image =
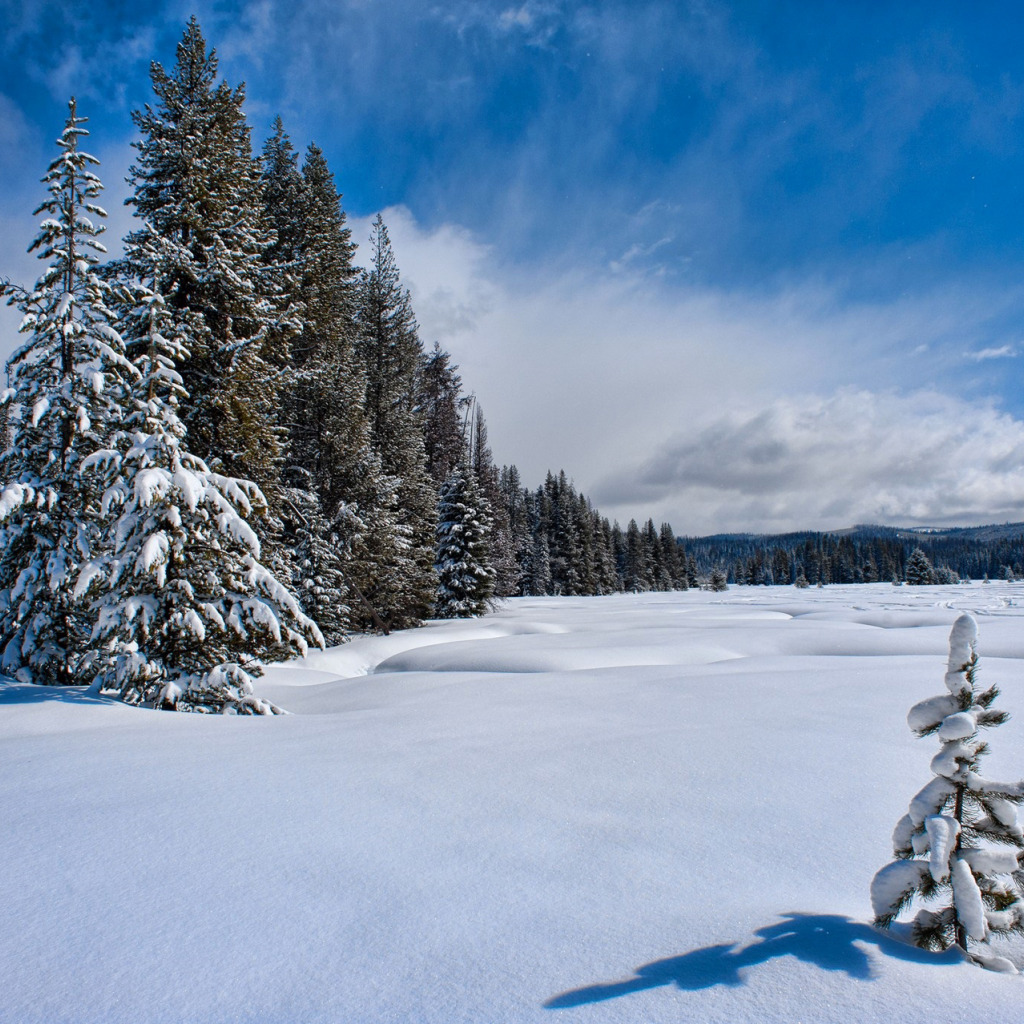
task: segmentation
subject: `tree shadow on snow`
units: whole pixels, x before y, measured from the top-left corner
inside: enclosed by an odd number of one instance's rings
[[[84,686],[52,686],[23,683],[7,678],[0,678],[0,705],[17,705],[56,702],[78,704],[105,704],[118,703],[114,699],[88,692],[88,688]]]
[[[901,942],[866,924],[838,915],[786,913],[780,923],[764,927],[755,932],[756,940],[740,948],[738,943],[709,946],[647,964],[636,969],[634,978],[615,982],[599,983],[563,993],[548,1000],[544,1005],[552,1010],[599,1002],[667,985],[690,991],[710,988],[716,985],[737,986],[745,984],[744,970],[783,956],[791,956],[825,970],[842,972],[857,980],[869,981],[875,978],[872,961],[862,945],[874,946],[883,954],[902,960],[932,964],[953,964],[962,962],[962,955],[954,950],[938,955]]]

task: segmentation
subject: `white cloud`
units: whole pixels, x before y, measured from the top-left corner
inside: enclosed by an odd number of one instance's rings
[[[770,532],[800,528],[835,528],[867,523],[948,525],[1020,519],[1024,501],[1024,423],[989,406],[929,391],[904,395],[847,390],[825,397],[788,397],[752,412],[726,414],[694,434],[679,434],[658,446],[653,456],[631,469],[607,478],[597,490],[598,499],[608,503],[686,509],[689,516],[675,525],[689,533],[754,529]]]
[[[407,207],[397,206],[381,211],[404,284],[410,289],[414,309],[421,327],[421,335],[428,348],[436,339],[444,345],[478,330],[482,318],[493,309],[498,299],[498,289],[488,276],[489,249],[473,238],[469,232],[457,225],[443,224],[432,230],[421,228]],[[349,219],[353,240],[362,247],[356,258],[357,262],[368,260],[367,240],[370,236],[373,217]]]
[[[967,353],[967,358],[979,362],[994,359],[1016,357],[1017,352],[1014,346],[1008,344],[999,347],[987,348]]]
[[[525,3],[517,8],[510,8],[502,11],[498,19],[499,28],[506,31],[516,28],[530,29],[535,22],[535,16],[529,4]]]
[[[665,246],[671,244],[675,237],[668,234],[649,244],[634,243],[617,259],[610,262],[609,269],[616,273],[623,271],[634,265],[647,259]]]
[[[453,224],[426,228],[403,207],[385,211],[403,281],[411,287],[424,341],[439,340],[461,366],[464,382],[482,399],[498,461],[517,462],[526,482],[539,483],[547,469],[564,468],[609,516],[668,519],[681,533],[842,526],[865,520],[945,523],[1019,518],[1024,501],[1024,425],[982,400],[948,397],[935,382],[947,371],[966,395],[970,381],[962,376],[962,341],[1007,298],[965,287],[880,304],[849,304],[821,285],[809,282],[775,294],[701,289],[668,295],[636,274],[552,273],[503,267],[496,252]],[[368,235],[368,221],[355,221],[357,239]]]

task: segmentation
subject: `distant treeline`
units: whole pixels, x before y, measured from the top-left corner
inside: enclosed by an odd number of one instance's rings
[[[904,581],[912,553],[919,547],[941,576],[969,579],[1024,577],[1024,523],[1003,526],[960,529],[937,532],[912,531],[881,527],[864,527],[840,534],[805,532],[777,535],[722,535],[698,538],[682,538],[679,542],[689,556],[695,559],[699,575],[706,576],[716,567],[726,572],[729,583],[770,584],[791,584],[803,577],[810,584]]]
[[[496,593],[500,596],[531,595],[589,596],[619,592],[683,590],[698,584],[696,562],[687,558],[669,522],[656,527],[652,519],[641,525],[632,519],[625,528],[603,516],[563,472],[547,474],[545,482],[534,490],[523,486],[516,466],[504,467],[497,475],[490,471],[490,451],[485,447],[481,457],[475,444],[472,465],[480,475],[480,488],[493,510],[494,523],[490,555],[497,574]]]

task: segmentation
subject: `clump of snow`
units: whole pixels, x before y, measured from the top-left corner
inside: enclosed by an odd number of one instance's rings
[[[954,791],[953,783],[942,777],[936,777],[929,781],[915,796],[910,803],[909,814],[915,826],[919,827],[923,825],[926,818],[938,814]]]
[[[951,878],[957,915],[965,928],[969,937],[981,942],[987,937],[988,927],[981,892],[970,866],[965,859],[955,858],[951,867]]]
[[[971,661],[978,634],[976,622],[972,615],[963,612],[955,621],[950,634],[949,644],[948,672],[960,672]]]
[[[943,882],[950,874],[950,858],[960,832],[960,823],[953,817],[946,815],[932,815],[924,821],[929,843],[930,854],[929,867],[932,878],[937,882]]]
[[[977,722],[973,715],[967,712],[959,712],[945,718],[938,732],[940,739],[947,741],[969,738],[977,731]]]
[[[926,862],[915,860],[898,860],[892,862],[877,872],[872,881],[870,891],[872,908],[876,917],[880,918],[898,912],[907,900],[920,885],[924,875],[929,872],[929,866]]]
[[[959,710],[959,706],[955,698],[950,694],[945,694],[921,701],[913,706],[907,716],[908,725],[915,733],[924,733],[940,725],[949,716],[954,714]]]
[[[1005,874],[1018,870],[1018,851],[1011,848],[989,848],[967,849],[960,851],[958,857],[966,863],[978,874],[990,875]]]

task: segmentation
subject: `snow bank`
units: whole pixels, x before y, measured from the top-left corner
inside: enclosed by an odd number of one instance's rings
[[[869,927],[868,880],[888,855],[888,834],[914,788],[928,781],[927,759],[903,721],[907,707],[932,693],[951,623],[961,608],[984,614],[985,682],[1000,685],[1010,719],[990,757],[993,778],[1024,775],[1023,586],[893,588],[887,584],[796,593],[792,588],[734,588],[728,592],[587,599],[522,599],[481,620],[359,640],[270,670],[258,693],[296,713],[282,718],[226,718],[141,711],[76,693],[0,684],[0,903],[0,1020],[5,1024],[168,1024],[176,1022],[279,1024],[554,1024],[756,1024],[1018,1019],[1022,993],[1015,980],[903,946]],[[560,640],[594,667],[495,672],[503,657],[555,664]],[[416,648],[452,670],[384,667]],[[715,648],[743,656],[702,662]],[[647,649],[660,663],[626,663]],[[1022,961],[1019,945],[999,953]]]

